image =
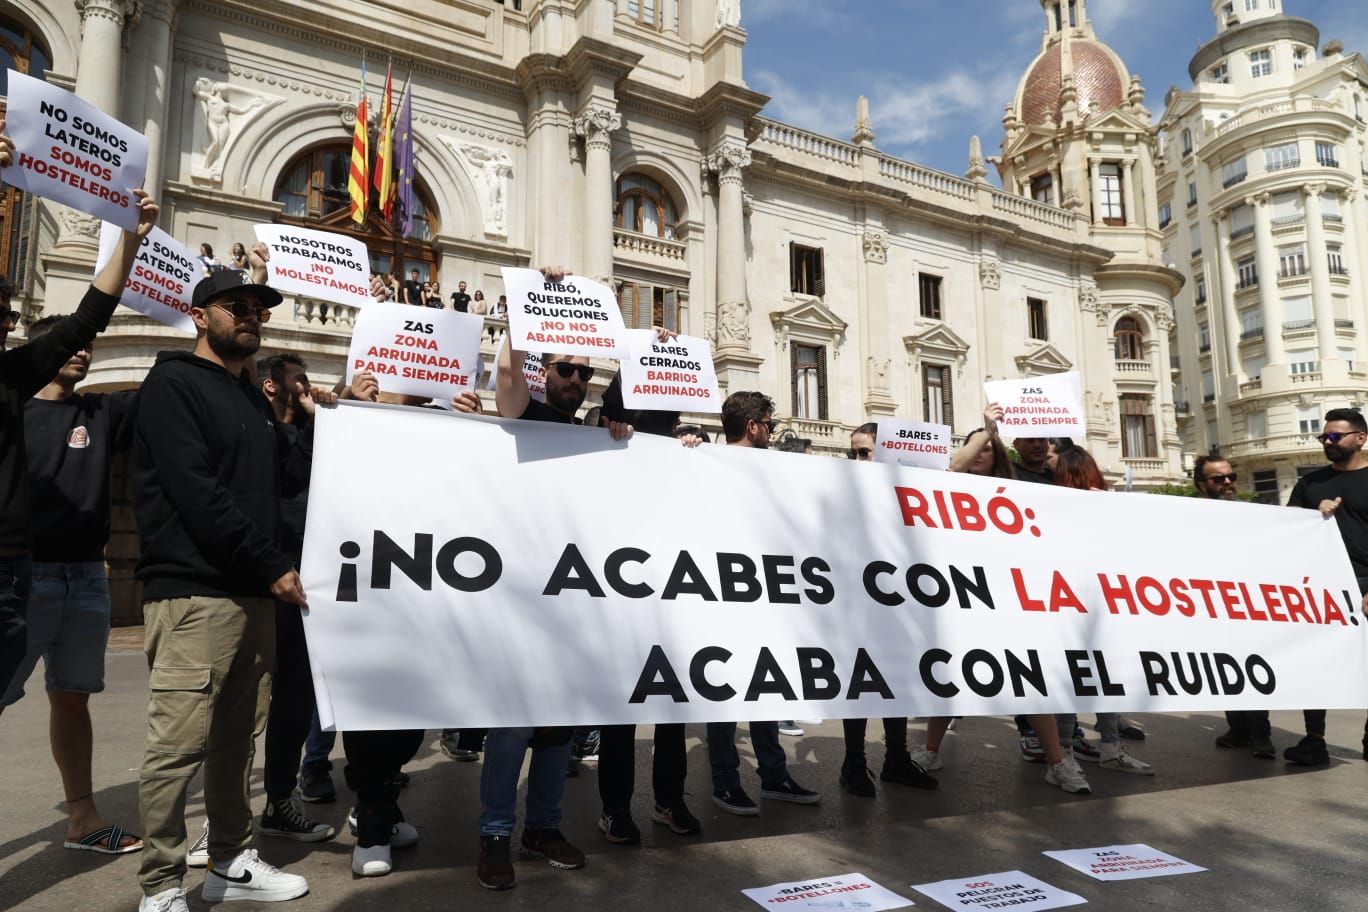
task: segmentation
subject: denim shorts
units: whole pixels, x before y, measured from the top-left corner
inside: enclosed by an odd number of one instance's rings
[[[40,657],[44,659],[46,691],[97,693],[104,690],[105,653],[110,627],[110,601],[105,565],[100,561],[57,563],[33,562],[32,581],[27,612],[27,653],[0,702],[0,707],[10,706],[24,696],[23,686],[35,668]]]

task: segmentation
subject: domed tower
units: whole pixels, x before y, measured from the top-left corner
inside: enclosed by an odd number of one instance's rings
[[[1108,472],[1150,479],[1173,477],[1181,473],[1181,449],[1169,376],[1170,334],[1174,327],[1172,297],[1183,285],[1182,275],[1169,266],[1158,224],[1155,163],[1158,157],[1158,133],[1144,104],[1144,90],[1116,53],[1096,37],[1084,0],[1040,0],[1046,22],[1040,52],[1028,67],[1003,118],[1005,132],[997,165],[1006,191],[1074,211],[1086,220],[1092,243],[1113,253],[1112,259],[1089,275],[1078,276],[1078,307],[1085,312],[1082,327],[1085,338],[1083,371],[1088,380],[1088,445]]]

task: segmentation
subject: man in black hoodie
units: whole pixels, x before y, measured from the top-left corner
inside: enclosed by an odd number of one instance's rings
[[[276,902],[301,896],[309,890],[304,878],[277,871],[249,848],[253,827],[246,786],[257,732],[262,728],[275,650],[274,599],[306,608],[305,594],[291,558],[280,546],[280,502],[307,482],[312,442],[311,428],[289,435],[246,370],[260,345],[261,326],[283,298],[242,271],[218,271],[201,280],[194,290],[191,314],[197,329],[195,350],[161,352],[141,389],[133,443],[134,506],[143,546],[136,574],[144,586],[145,649],[150,667],[149,727],[139,795],[145,848],[140,873],[145,909],[175,908],[183,902],[186,838],[184,811],[190,778],[203,766],[206,813],[212,823],[204,898],[210,902],[239,899]]]
[[[70,357],[105,329],[122,293],[142,238],[157,223],[158,207],[139,188],[140,218],[136,232],[123,231],[107,264],[95,278],[76,311],[52,327],[51,331],[30,345],[0,352],[0,689],[6,689],[27,651],[26,611],[31,575],[32,532],[22,405],[53,378]],[[3,134],[4,120],[0,117],[0,169],[10,165],[14,151],[13,142]]]

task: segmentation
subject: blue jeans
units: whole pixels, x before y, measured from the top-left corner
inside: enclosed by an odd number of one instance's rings
[[[736,722],[722,722],[707,724],[707,739],[714,791],[719,792],[740,787],[739,765],[740,761],[735,742]],[[788,778],[785,752],[779,741],[778,722],[750,722],[749,727],[752,747],[755,753],[762,789],[777,786]]]
[[[27,618],[27,649],[0,701],[0,707],[10,706],[24,696],[24,685],[41,657],[44,661],[46,690],[89,694],[104,691],[105,652],[110,628],[110,601],[105,566],[102,561],[61,563],[34,562]]]
[[[523,761],[533,733],[533,728],[493,728],[486,734],[480,786],[482,809],[479,823],[481,835],[510,836],[516,823],[517,792]],[[558,828],[562,817],[561,803],[565,787],[566,772],[571,750],[571,742],[561,745],[533,748],[527,784],[525,829]]]
[[[0,558],[0,692],[6,691],[25,657],[27,650],[27,627],[26,618],[31,582],[32,560],[27,555],[13,558]]]
[[[326,732],[322,730],[317,711],[315,707],[309,732],[304,747],[303,765],[321,764],[327,762],[335,746],[336,740],[336,731]]]

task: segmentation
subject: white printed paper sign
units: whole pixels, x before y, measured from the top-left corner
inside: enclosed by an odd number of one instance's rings
[[[703,339],[680,335],[666,342],[658,342],[654,330],[626,330],[627,354],[621,363],[623,405],[629,409],[639,409],[704,413],[720,413],[722,402],[709,343]]]
[[[826,910],[857,909],[866,912],[876,912],[912,906],[913,902],[873,882],[860,873],[852,873],[834,877],[818,878],[743,890],[743,894],[762,906],[802,910]]]
[[[1037,911],[1084,904],[1088,901],[1079,895],[1058,888],[1018,871],[1009,871],[963,879],[955,879],[920,885],[911,885],[913,889],[952,909],[966,909],[981,910],[1029,908]]]
[[[365,243],[345,235],[286,225],[264,224],[253,226],[256,238],[270,247],[268,284],[278,291],[361,308],[372,302],[369,286],[369,259]]]
[[[196,333],[190,310],[193,288],[201,278],[199,266],[191,250],[159,228],[153,227],[150,233],[143,238],[131,272],[125,284],[120,303],[152,319],[192,335]],[[99,273],[109,261],[123,229],[109,222],[103,222],[95,271]]]
[[[940,470],[948,470],[952,444],[950,427],[946,425],[888,418],[879,418],[873,461]]]
[[[132,231],[138,224],[139,202],[133,191],[142,187],[146,174],[148,144],[145,136],[64,89],[10,69],[5,127],[15,146],[15,163],[4,173],[4,182]]]
[[[525,354],[522,367],[524,378],[531,398],[539,402],[545,402],[546,385],[545,372],[539,353],[530,352]],[[494,369],[490,372],[487,389],[496,390],[499,371],[497,357],[494,363]]]
[[[509,333],[515,350],[615,358],[622,358],[626,354],[625,328],[614,293],[604,284],[579,276],[566,276],[556,283],[549,282],[535,269],[504,267],[502,271],[507,298]]]
[[[357,372],[375,373],[381,391],[446,401],[458,393],[476,388],[483,321],[479,315],[387,302],[373,302],[360,311],[356,319],[348,357],[346,379],[349,384]]]
[[[1142,844],[1130,844],[1097,848],[1047,851],[1044,854],[1098,880],[1105,881],[1127,880],[1206,871],[1206,869]]]
[[[1077,371],[1057,374],[1031,377],[1017,380],[985,381],[984,386],[988,401],[1002,406],[1004,414],[998,423],[1001,435],[1008,442],[1015,438],[1058,437],[1083,437],[1085,430],[1081,377]]]

